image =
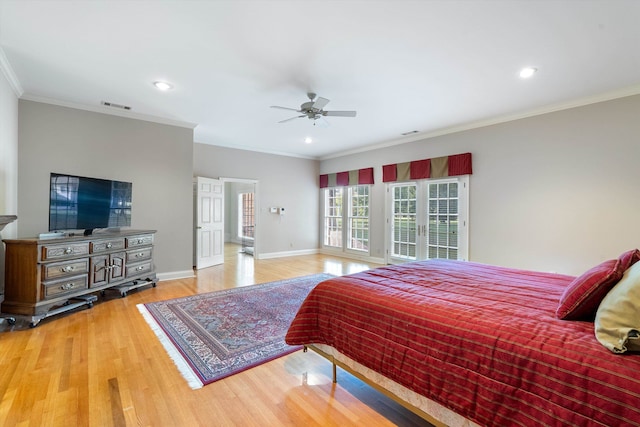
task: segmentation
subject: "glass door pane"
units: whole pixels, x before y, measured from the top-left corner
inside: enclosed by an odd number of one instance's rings
[[[426,238],[427,258],[433,258],[458,259],[458,236],[459,232],[458,191],[458,182],[438,182],[436,183],[428,183],[428,218],[426,234]]]
[[[391,188],[392,193],[391,250],[391,256],[395,258],[399,258],[407,260],[415,260],[417,256],[417,189],[415,184],[408,184],[406,185],[398,185]]]
[[[347,244],[348,249],[369,252],[369,186],[362,186],[350,187],[348,191],[349,196],[348,231],[349,238]]]

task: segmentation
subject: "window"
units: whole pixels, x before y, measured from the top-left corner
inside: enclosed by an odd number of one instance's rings
[[[254,193],[240,193],[238,196],[238,237],[242,239],[254,239],[255,223],[255,212]]]
[[[323,229],[324,239],[324,246],[344,250],[369,253],[369,199],[370,186],[364,185],[347,187],[334,187],[324,189],[324,225]],[[343,224],[347,225],[346,230]]]
[[[342,247],[342,237],[343,195],[343,189],[339,187],[325,189],[325,196],[324,235],[324,245],[331,247]]]

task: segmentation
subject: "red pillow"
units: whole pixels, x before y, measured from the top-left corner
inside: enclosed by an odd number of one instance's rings
[[[604,262],[592,268],[575,279],[568,285],[560,299],[560,304],[556,312],[556,316],[561,319],[567,320],[588,319],[592,320],[601,301],[612,287],[620,280],[624,271],[621,267],[621,259],[612,259]]]
[[[622,277],[625,271],[640,260],[640,250],[634,249],[625,252],[616,260],[609,260],[589,270],[585,273],[574,280],[565,290],[560,300],[560,304],[556,312],[556,316],[561,319],[569,320],[582,319],[593,319],[600,303],[605,296]]]
[[[623,253],[618,259],[620,260],[620,268],[623,273],[635,263],[640,260],[640,252],[637,248]]]

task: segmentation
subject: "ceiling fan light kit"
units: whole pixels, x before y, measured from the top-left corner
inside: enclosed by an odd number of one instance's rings
[[[299,109],[277,106],[271,106],[271,108],[281,109],[295,111],[302,114],[277,122],[279,123],[283,123],[294,120],[294,119],[307,117],[309,119],[314,121],[314,126],[316,120],[321,119],[326,116],[343,117],[356,117],[356,111],[325,111],[323,108],[331,101],[322,97],[317,97],[316,93],[310,92],[307,95],[310,101],[304,102]]]
[[[152,83],[156,88],[162,91],[167,91],[172,89],[173,87],[173,85],[167,82],[163,81],[156,81]]]

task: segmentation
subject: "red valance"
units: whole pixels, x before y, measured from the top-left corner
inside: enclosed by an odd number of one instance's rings
[[[365,168],[362,169],[336,173],[320,175],[320,188],[334,187],[339,186],[361,185],[374,184],[373,168]]]
[[[439,178],[462,175],[472,174],[472,166],[471,153],[460,154],[429,159],[420,160],[402,163],[385,165],[383,167],[383,182],[407,181],[412,180],[434,178]]]

